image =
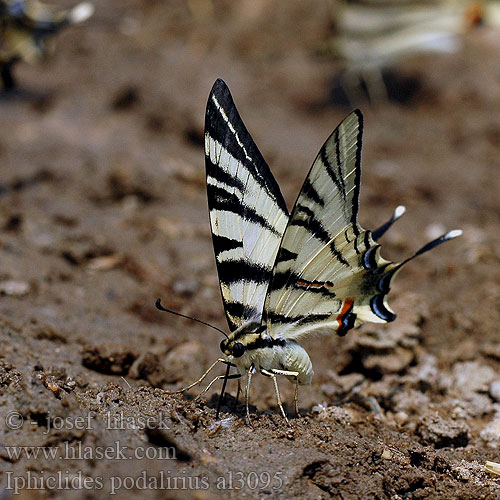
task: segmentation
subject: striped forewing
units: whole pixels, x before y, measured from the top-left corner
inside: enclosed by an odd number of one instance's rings
[[[376,289],[381,273],[390,264],[379,257],[377,248],[369,232],[364,231],[357,223],[361,169],[362,114],[356,110],[345,119],[323,145],[305,181],[294,207],[279,250],[266,299],[264,319],[271,337],[293,339],[315,330],[329,330],[342,334],[365,321],[383,322],[393,319],[385,301],[385,296],[381,297],[377,315],[372,306],[373,297],[381,293]]]
[[[278,186],[262,156],[243,123],[235,106],[228,88],[222,80],[217,80],[212,88],[207,105],[205,127],[205,154],[208,200],[213,241],[222,295],[229,327],[232,331],[249,322],[261,323],[263,307],[277,252],[289,217],[285,202]]]

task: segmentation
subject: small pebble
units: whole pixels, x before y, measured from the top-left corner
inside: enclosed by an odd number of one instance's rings
[[[443,419],[439,414],[435,413],[423,418],[419,424],[417,431],[425,444],[432,444],[437,449],[447,447],[463,447],[467,445],[470,438],[468,426],[463,422]]]
[[[11,280],[0,282],[0,293],[7,295],[16,296],[22,296],[28,294],[30,291],[30,286],[27,282]]]
[[[463,393],[474,392],[487,392],[490,384],[495,380],[498,375],[490,366],[473,361],[456,363],[453,368],[454,386]]]
[[[408,418],[408,414],[407,413],[403,411],[400,411],[396,413],[395,412],[394,419],[398,425],[403,425],[407,422]]]
[[[493,448],[497,448],[500,443],[500,419],[494,419],[480,431],[480,435],[481,439],[485,441],[488,445],[488,446]]]
[[[497,381],[492,382],[489,389],[489,393],[490,395],[495,401],[500,402],[500,380],[495,380]]]

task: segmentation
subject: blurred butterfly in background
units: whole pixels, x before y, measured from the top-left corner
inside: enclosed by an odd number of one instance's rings
[[[432,241],[399,264],[382,259],[377,241],[404,212],[404,206],[397,207],[391,219],[373,232],[364,230],[357,222],[360,189],[363,118],[359,109],[349,114],[326,141],[316,158],[290,215],[276,181],[241,119],[226,84],[220,79],[214,83],[207,105],[205,128],[206,175],[211,229],[224,308],[230,332],[220,346],[224,356],[213,363],[200,379],[177,392],[182,392],[201,382],[218,362],[227,364],[226,374],[215,378],[203,392],[209,389],[216,380],[224,379],[217,415],[228,378],[247,376],[245,396],[247,416],[251,377],[256,372],[272,378],[280,411],[285,419],[276,377],[281,374],[295,383],[295,407],[298,414],[297,402],[298,384],[311,384],[313,369],[309,356],[299,342],[304,336],[317,332],[342,335],[366,322],[386,323],[397,318],[386,302],[392,280],[407,262],[442,243],[460,235],[460,230],[451,231]],[[236,367],[236,373],[229,375],[230,367]],[[157,307],[163,309],[158,299]]]
[[[66,26],[82,22],[91,17],[94,11],[93,5],[88,2],[83,2],[68,10],[46,5],[36,0],[0,0],[0,76],[4,90],[9,90],[15,87],[15,81],[12,74],[12,66],[20,60],[31,63],[36,62],[48,53],[48,40]]]
[[[492,27],[498,27],[500,23],[500,7],[497,2],[468,0],[434,0],[430,1],[414,0],[340,0],[334,3],[332,14],[335,26],[335,33],[322,47],[321,52],[338,60],[343,70],[338,76],[337,81],[349,103],[365,101],[367,96],[370,101],[393,99],[400,102],[408,100],[419,85],[419,78],[404,78],[393,71],[400,64],[411,58],[433,54],[454,54],[461,50],[465,37],[476,27],[483,24]]]

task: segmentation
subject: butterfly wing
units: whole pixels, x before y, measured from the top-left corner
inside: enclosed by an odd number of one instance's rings
[[[239,115],[227,86],[220,78],[212,88],[207,105],[205,127],[205,155],[208,201],[213,241],[221,290],[228,324],[232,331],[248,323],[260,323],[267,289],[272,275],[272,269],[289,216],[287,208],[279,187]]]
[[[368,231],[363,230],[357,222],[361,169],[361,150],[363,119],[360,111],[356,110],[345,119],[323,145],[305,181],[294,207],[278,253],[273,274],[266,299],[264,319],[271,337],[293,339],[315,330],[326,330],[341,335],[365,321],[380,322],[392,321],[395,317],[384,299],[395,271],[394,264],[379,257],[379,248]],[[384,275],[390,276],[384,281]]]

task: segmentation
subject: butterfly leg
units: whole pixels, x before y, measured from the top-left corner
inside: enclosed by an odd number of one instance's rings
[[[296,415],[297,416],[299,417],[300,415],[298,404],[298,392],[299,380],[297,375],[295,378],[295,384],[294,399],[294,403]]]
[[[236,398],[236,403],[240,402],[239,401],[239,397],[241,392],[241,379],[238,379],[238,384]]]
[[[367,100],[363,93],[361,88],[362,78],[359,74],[349,69],[341,75],[340,84],[343,90],[350,107],[357,103],[365,101]]]
[[[201,383],[211,370],[220,362],[227,364],[226,360],[222,358],[218,358],[205,372],[200,378],[191,384],[179,390],[175,391],[167,391],[167,393],[172,394],[178,394],[190,389],[196,385]]]
[[[270,371],[276,375],[281,375],[294,377],[295,381],[294,403],[296,415],[300,416],[299,410],[298,407],[298,390],[299,380],[298,378],[299,372],[293,371],[284,370],[276,369],[271,369]]]
[[[385,84],[382,71],[380,68],[371,68],[373,69],[368,69],[362,72],[362,76],[366,85],[367,93],[370,102],[378,101],[383,102],[389,102],[389,96],[387,87]]]
[[[271,377],[273,381],[275,389],[278,405],[280,409],[282,415],[287,423],[288,424],[290,423],[289,422],[283,407],[282,404],[278,386],[277,379],[275,372],[275,370],[269,371],[264,369],[259,370],[263,375]]]
[[[239,378],[242,376],[239,374],[232,374],[227,376],[223,375],[220,375],[215,377],[200,393],[196,396],[195,401],[199,401],[202,395],[208,391],[216,381],[226,378],[227,379],[234,379]]]
[[[255,371],[255,368],[253,364],[252,364],[248,370],[247,375],[247,382],[245,396],[246,412],[247,422],[250,424],[249,400],[249,396],[250,386],[252,376]]]

